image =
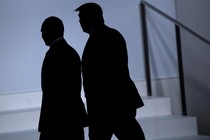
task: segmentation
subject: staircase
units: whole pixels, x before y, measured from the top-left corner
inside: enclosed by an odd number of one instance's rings
[[[146,94],[146,86],[140,82],[135,82],[137,87],[139,90],[143,99],[145,106],[139,109],[137,113],[137,118],[145,134],[147,140],[210,140],[210,137],[202,136],[198,135],[196,118],[192,116],[176,116],[171,113],[171,105],[170,98],[166,97],[148,97]],[[29,92],[17,94],[12,94],[0,95],[0,140],[38,140],[39,136],[37,129],[39,117],[41,100],[41,91],[35,92]],[[88,140],[88,130],[89,129],[85,128],[85,134],[86,140]],[[112,140],[117,140],[116,136],[113,136]],[[84,102],[85,99],[83,95]]]

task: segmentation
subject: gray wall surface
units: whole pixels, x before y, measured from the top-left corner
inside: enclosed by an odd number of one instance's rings
[[[186,30],[182,30],[181,34],[183,55],[184,70],[185,78],[186,91],[187,107],[187,111],[188,115],[192,115],[197,117],[198,125],[198,129],[200,134],[210,135],[210,120],[209,122],[210,114],[210,84],[209,86],[210,80],[210,63],[209,59],[210,49],[210,45],[209,45],[190,34]],[[196,32],[210,41],[210,20],[209,16],[210,8],[209,10],[210,4],[210,0],[176,0],[177,4],[177,12],[178,20],[195,31]]]
[[[81,29],[78,19],[78,13],[74,11],[80,5],[90,1],[84,0],[77,1],[75,0],[34,0],[36,1],[20,0],[16,1],[12,0],[0,0],[0,15],[1,19],[0,26],[0,63],[1,67],[0,72],[0,93],[17,92],[40,90],[40,74],[42,62],[46,51],[48,49],[45,45],[41,37],[40,27],[44,19],[52,15],[57,16],[63,20],[65,27],[65,38],[78,52],[81,55],[88,36]],[[102,0],[92,0],[102,6],[106,23],[109,26],[115,28],[121,32],[126,39],[127,43],[129,58],[129,65],[131,76],[134,80],[144,79],[144,72],[141,45],[141,38],[139,14],[139,1],[131,0],[110,0],[106,1]]]
[[[1,19],[0,26],[0,63],[1,67],[0,72],[0,94],[8,93],[33,91],[40,90],[40,74],[42,62],[46,51],[48,49],[41,38],[40,27],[44,19],[52,15],[60,17],[63,21],[65,26],[65,38],[78,52],[81,55],[88,36],[82,31],[78,21],[78,13],[73,11],[80,5],[90,1],[84,0],[77,1],[73,0],[35,0],[37,1],[20,0],[16,1],[12,0],[2,0],[0,3],[0,15]],[[104,17],[107,25],[111,27],[115,28],[121,32],[127,41],[127,45],[129,58],[129,66],[131,78],[134,80],[145,80],[143,51],[141,32],[140,12],[139,8],[140,0],[92,0],[101,5],[104,11]],[[156,79],[161,78],[176,77],[177,75],[175,54],[173,54],[174,36],[173,26],[162,18],[152,16],[155,13],[149,12],[148,17],[149,25],[151,50],[152,78]],[[174,16],[175,14],[175,9],[174,0],[148,0],[152,3],[159,7],[166,12]]]

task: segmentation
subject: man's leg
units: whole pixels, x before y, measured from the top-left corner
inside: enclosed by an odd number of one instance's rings
[[[119,140],[145,140],[145,136],[143,131],[140,125],[136,119],[136,117],[135,119],[136,113],[130,113],[134,115],[129,115],[129,117],[121,117],[123,118],[119,120],[121,121],[117,121],[114,131],[114,133]]]
[[[89,126],[89,140],[111,140],[111,138],[113,133],[111,129],[107,124],[104,124],[107,122],[93,122],[95,123],[90,123]],[[105,121],[104,119],[103,121]]]
[[[69,128],[71,129],[66,128],[62,128],[66,130],[62,130],[64,131],[60,130],[51,132],[41,132],[40,135],[39,140],[65,140],[72,139],[81,140],[85,140],[84,135],[84,131],[83,127],[75,127],[73,128]]]

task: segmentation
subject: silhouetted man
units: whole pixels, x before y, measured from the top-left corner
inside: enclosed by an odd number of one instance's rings
[[[84,88],[87,104],[87,108],[89,119],[89,136],[90,140],[110,140],[114,133],[118,139],[123,140],[144,140],[144,134],[140,126],[135,117],[136,115],[136,110],[144,105],[142,100],[136,88],[134,83],[131,79],[129,75],[128,62],[126,43],[122,35],[118,31],[107,26],[104,23],[102,8],[98,4],[94,3],[86,3],[77,8],[75,11],[79,11],[79,18],[80,24],[84,32],[88,33],[90,35],[83,52],[82,61],[82,66],[83,82]]]
[[[40,133],[40,140],[68,140],[72,139],[80,140],[84,140],[84,128],[87,124],[87,116],[84,104],[81,98],[80,91],[81,93],[81,61],[79,56],[77,52],[69,45],[67,43],[63,37],[64,33],[64,28],[63,23],[58,17],[51,16],[44,20],[41,29],[43,39],[45,43],[49,48],[44,59],[42,68],[41,81],[43,95],[42,96],[42,102],[41,111],[38,129]]]

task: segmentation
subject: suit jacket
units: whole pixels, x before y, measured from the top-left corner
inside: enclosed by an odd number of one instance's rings
[[[81,61],[79,56],[75,50],[70,46],[67,43],[63,38],[52,45],[47,52],[43,62],[42,68],[41,81],[43,95],[42,96],[42,101],[40,117],[39,124],[39,131],[52,131],[57,130],[55,131],[64,130],[61,128],[67,127],[78,126],[82,127],[87,125],[86,121],[87,117],[85,107],[81,98]]]
[[[131,79],[129,74],[128,63],[128,57],[127,52],[126,43],[123,37],[117,30],[110,28],[105,25],[100,26],[95,28],[91,33],[85,47],[82,58],[82,69],[84,89],[87,102],[87,107],[89,116],[96,115],[96,117],[100,117],[97,115],[106,116],[110,114],[114,115],[121,115],[135,109],[142,107],[144,104],[136,88],[134,83]]]

